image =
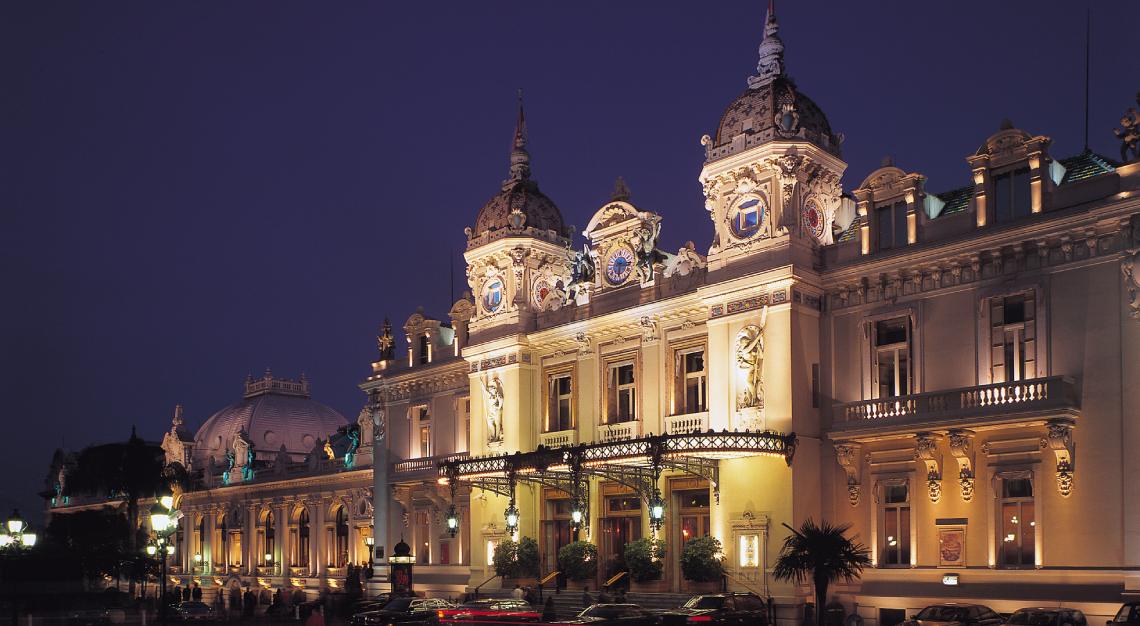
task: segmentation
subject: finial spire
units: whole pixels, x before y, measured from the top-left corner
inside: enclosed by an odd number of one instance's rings
[[[767,14],[764,29],[764,38],[758,49],[759,57],[756,74],[748,78],[749,88],[756,89],[768,84],[777,77],[784,74],[784,68],[783,57],[784,47],[778,35],[779,26],[776,17],[774,0],[769,0]]]
[[[504,187],[530,178],[530,157],[526,149],[527,137],[522,88],[518,92],[518,115],[510,159],[509,177],[504,183]]]

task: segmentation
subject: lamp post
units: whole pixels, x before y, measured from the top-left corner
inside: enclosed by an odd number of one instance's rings
[[[12,514],[4,525],[3,530],[0,530],[0,549],[6,555],[18,555],[35,546],[38,538],[35,532],[31,530],[27,522],[23,520],[18,511],[14,509]],[[16,576],[12,576],[12,609],[11,622],[12,626],[18,626],[18,607],[16,589]]]
[[[160,560],[161,566],[159,609],[160,623],[165,626],[166,618],[167,557],[174,552],[175,546],[169,542],[176,530],[181,513],[173,508],[174,501],[173,495],[168,492],[162,492],[156,497],[156,501],[149,511],[149,519],[154,538],[146,547],[147,554],[151,556],[157,555]]]

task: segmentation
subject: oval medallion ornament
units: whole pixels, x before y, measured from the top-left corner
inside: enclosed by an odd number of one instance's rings
[[[765,218],[766,206],[762,198],[751,196],[743,199],[733,206],[729,216],[732,233],[737,239],[747,239],[759,232]]]
[[[608,282],[613,285],[619,285],[624,282],[630,276],[634,263],[634,257],[633,253],[629,248],[623,247],[619,247],[610,254],[606,262],[606,277]]]
[[[481,297],[484,310],[490,313],[496,312],[501,306],[503,302],[503,283],[501,279],[496,277],[485,282],[482,291]]]
[[[532,293],[532,300],[534,305],[540,309],[544,307],[554,288],[546,277],[542,277],[535,280]]]
[[[805,205],[803,212],[803,219],[806,230],[818,241],[822,241],[824,233],[825,221],[823,214],[818,205],[814,200],[809,200]]]

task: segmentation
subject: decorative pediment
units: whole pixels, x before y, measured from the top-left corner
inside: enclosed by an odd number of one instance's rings
[[[607,204],[595,213],[583,232],[588,238],[594,232],[600,229],[605,229],[622,223],[628,220],[638,220],[638,211],[631,203],[624,201],[615,201]]]

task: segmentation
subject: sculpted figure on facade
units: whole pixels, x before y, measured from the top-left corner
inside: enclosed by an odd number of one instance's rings
[[[1121,118],[1120,123],[1122,128],[1112,130],[1121,143],[1120,157],[1123,163],[1131,160],[1140,159],[1140,115],[1135,108],[1130,107]],[[1137,104],[1140,105],[1140,93],[1136,93]]]
[[[700,269],[704,269],[707,265],[706,261],[696,250],[694,242],[689,241],[678,250],[677,254],[670,259],[665,269],[664,274],[666,278],[670,278],[674,276],[687,276]]]
[[[495,443],[503,441],[503,433],[504,390],[500,380],[495,376],[486,381],[480,379],[480,383],[483,390],[486,411],[487,433],[487,443]]]
[[[738,394],[737,409],[752,408],[764,408],[763,381],[764,343],[764,331],[768,309],[765,305],[761,315],[761,320],[759,325],[752,324],[744,326],[737,334],[735,348],[737,366],[742,375],[742,386]]]
[[[1121,269],[1125,282],[1125,287],[1128,291],[1129,297],[1130,317],[1140,320],[1140,248],[1136,248],[1125,252],[1121,265]]]
[[[594,259],[590,252],[589,246],[584,244],[581,251],[577,251],[567,248],[567,255],[569,263],[571,277],[567,286],[567,299],[572,300],[581,295],[588,294],[591,285],[595,282],[596,272],[596,267]]]
[[[647,212],[639,213],[640,222],[630,236],[630,243],[635,251],[636,259],[635,267],[640,283],[649,283],[653,278],[654,271],[653,267],[662,257],[656,250],[656,246],[661,230],[661,219],[657,216]]]

